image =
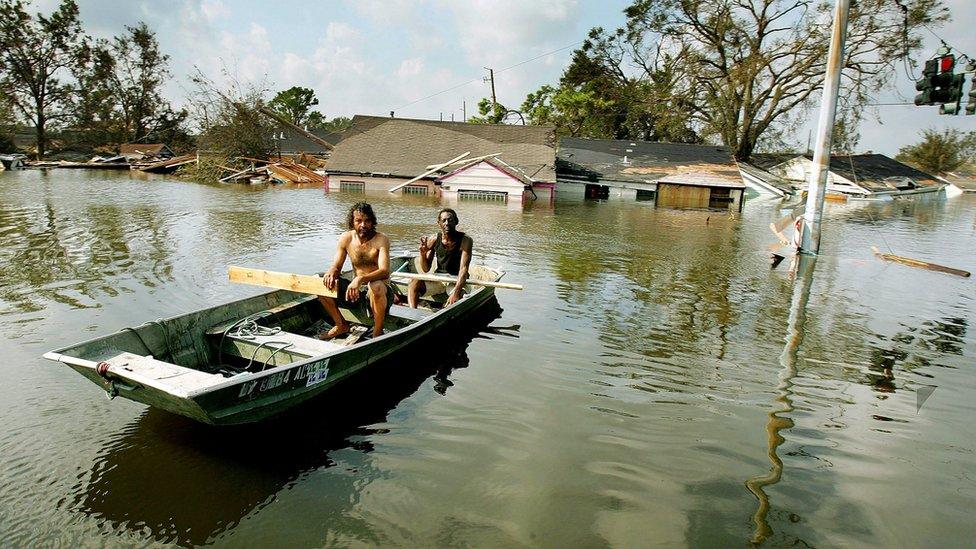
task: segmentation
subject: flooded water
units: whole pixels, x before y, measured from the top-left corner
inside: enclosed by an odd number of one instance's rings
[[[461,229],[474,236],[476,261],[504,268],[525,291],[497,291],[500,310],[475,327],[457,330],[437,352],[416,349],[305,407],[266,424],[234,429],[211,428],[125,400],[108,400],[102,391],[66,367],[39,358],[47,349],[259,292],[226,282],[227,264],[300,272],[322,271],[329,262],[348,206],[362,195],[324,194],[320,188],[258,188],[204,185],[102,172],[0,172],[0,346],[0,538],[5,546],[171,544],[233,546],[746,546],[966,546],[976,539],[976,390],[974,280],[882,262],[869,247],[976,271],[976,196],[921,202],[827,205],[821,258],[791,274],[788,261],[771,271],[767,258],[768,224],[780,215],[774,202],[750,201],[736,220],[720,213],[657,210],[649,203],[559,201],[523,210],[487,203],[460,203]],[[413,250],[418,236],[435,232],[436,199],[368,195],[396,249]]]

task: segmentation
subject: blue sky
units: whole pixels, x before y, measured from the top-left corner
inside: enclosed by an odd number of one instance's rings
[[[547,83],[555,83],[577,46],[593,26],[615,28],[625,21],[621,11],[631,2],[622,0],[467,0],[371,0],[319,2],[265,2],[254,0],[135,0],[127,2],[104,0],[78,0],[85,28],[91,35],[107,37],[120,33],[124,25],[145,21],[156,31],[163,51],[170,55],[173,78],[165,93],[178,104],[188,93],[187,78],[195,65],[217,81],[224,66],[240,81],[268,82],[274,92],[295,85],[313,88],[320,100],[319,108],[327,117],[367,114],[387,115],[391,109],[404,118],[461,118],[462,101],[467,101],[467,114],[475,112],[477,100],[490,94],[489,86],[481,80],[488,66],[494,68],[499,102],[517,108],[528,93]],[[900,146],[915,142],[921,129],[951,127],[976,131],[976,116],[938,116],[936,107],[884,107],[872,108],[861,128],[862,137],[859,148],[894,155]],[[976,3],[971,0],[945,0],[955,16],[938,33],[953,47],[976,56],[976,35],[971,28],[976,19]],[[915,95],[914,84],[902,75],[894,92],[886,92],[877,99],[881,103],[908,101]],[[934,52],[939,40],[926,32],[926,53]],[[58,0],[41,0],[35,5],[45,13],[56,5]],[[795,142],[805,143],[809,128],[802,128]],[[455,86],[459,87],[421,101],[415,101]],[[518,67],[501,70],[538,56]],[[816,120],[815,108],[808,116]]]

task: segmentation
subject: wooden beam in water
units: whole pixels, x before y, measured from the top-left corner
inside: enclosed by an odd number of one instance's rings
[[[876,246],[871,246],[874,254],[884,260],[901,263],[910,266],[922,268],[929,270],[947,273],[963,277],[970,277],[971,273],[967,271],[905,257],[880,252]]]

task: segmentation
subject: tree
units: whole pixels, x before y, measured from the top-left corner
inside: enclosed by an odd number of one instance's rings
[[[313,124],[314,115],[321,114],[315,111],[311,114],[309,125],[314,128],[327,130],[330,132],[339,132],[352,127],[352,119],[347,117],[339,116],[327,121],[325,119],[322,115],[321,121]]]
[[[76,126],[90,130],[103,144],[106,140],[118,143],[138,141],[150,138],[165,142],[185,140],[186,134],[182,126],[188,115],[185,111],[175,111],[162,94],[162,86],[171,75],[168,69],[169,56],[161,53],[154,32],[143,22],[133,27],[125,26],[125,32],[109,41],[85,42],[75,73],[79,84],[73,108]]]
[[[618,80],[649,84],[646,96],[631,107],[657,115],[672,113],[684,117],[705,137],[715,136],[732,149],[736,159],[747,159],[765,132],[809,106],[810,100],[818,98],[823,82],[832,21],[831,2],[819,0],[637,0],[625,10],[626,26],[611,33],[596,28],[576,55],[595,65],[589,71],[612,75]],[[862,0],[851,5],[841,97],[858,114],[874,93],[893,82],[896,66],[921,44],[918,32],[923,26],[944,22],[949,15],[941,0]]]
[[[37,156],[42,159],[47,149],[49,125],[55,125],[70,117],[65,108],[75,88],[64,80],[76,58],[83,39],[78,8],[74,0],[63,0],[57,9],[48,16],[39,14],[34,17],[27,13],[25,3],[20,0],[0,0],[0,90],[9,97],[18,112],[36,128]]]
[[[155,34],[143,21],[133,27],[126,26],[124,34],[115,37],[107,46],[114,65],[109,84],[113,99],[120,112],[124,141],[136,141],[144,139],[155,132],[183,121],[187,113],[174,112],[169,102],[162,97],[162,85],[171,75],[168,68],[169,56],[161,53]]]
[[[11,134],[15,127],[15,119],[12,107],[9,102],[9,98],[5,96],[0,96],[0,153],[8,153],[17,151],[13,138]]]
[[[269,108],[280,114],[297,126],[308,126],[311,115],[318,111],[312,111],[311,107],[320,104],[312,89],[296,86],[278,93],[268,104]],[[316,122],[322,122],[321,114],[315,117]]]
[[[915,166],[924,171],[937,175],[952,171],[976,159],[976,132],[965,133],[955,129],[946,129],[941,132],[934,129],[927,129],[922,132],[922,139],[919,143],[901,148],[894,159]]]
[[[222,90],[199,71],[191,79],[197,88],[191,99],[196,124],[201,130],[198,142],[200,149],[227,159],[233,159],[239,157],[268,158],[276,148],[272,137],[276,128],[269,118],[257,110],[265,103],[265,90],[258,86],[233,83],[229,89]]]
[[[478,124],[502,124],[506,115],[509,111],[505,106],[497,102],[493,102],[488,98],[483,98],[478,102],[479,115],[473,115],[466,122]]]
[[[545,86],[527,96],[522,108],[533,124],[547,124],[555,126],[557,134],[612,139],[636,139],[656,141],[697,142],[702,141],[691,128],[687,115],[655,98],[672,96],[675,82],[672,67],[664,62],[657,64],[647,75],[634,75],[623,69],[627,51],[618,34],[604,36],[602,29],[593,29],[588,37],[599,42],[599,48],[589,42],[574,53],[573,60],[560,79],[559,87]]]

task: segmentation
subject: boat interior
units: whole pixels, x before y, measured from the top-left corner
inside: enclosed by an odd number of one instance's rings
[[[110,371],[139,382],[148,382],[171,391],[184,392],[208,387],[242,374],[253,373],[337,351],[370,340],[374,319],[364,292],[359,302],[339,309],[350,325],[350,332],[329,341],[317,337],[332,328],[332,322],[317,296],[282,290],[278,290],[172,318],[158,320],[54,352],[60,361],[72,363],[71,359],[81,359],[91,369],[94,363],[107,363]],[[391,305],[384,323],[384,333],[400,330],[430,316],[443,307],[446,295],[427,297],[415,308],[406,307],[407,283],[394,282],[395,303]],[[494,270],[472,267],[472,278],[496,280],[500,275]],[[408,272],[413,269],[410,258],[391,258],[392,268]]]

